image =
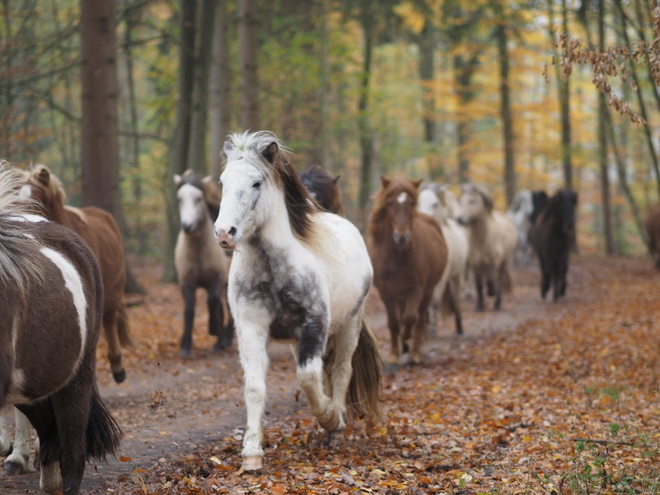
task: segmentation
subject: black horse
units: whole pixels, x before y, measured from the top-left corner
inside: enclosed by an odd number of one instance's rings
[[[541,295],[543,299],[552,284],[554,288],[553,295],[554,301],[565,294],[566,286],[566,276],[569,264],[569,254],[574,242],[575,234],[575,211],[578,199],[577,193],[565,190],[560,190],[550,198],[546,207],[539,215],[529,231],[529,241],[539,259],[541,271]]]

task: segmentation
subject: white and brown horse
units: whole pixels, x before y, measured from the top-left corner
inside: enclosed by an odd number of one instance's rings
[[[17,194],[18,177],[14,171],[3,169],[0,173],[0,316],[0,407],[12,404],[23,412],[37,431],[40,442],[38,461],[41,467],[41,488],[49,494],[75,495],[79,493],[86,461],[91,458],[101,458],[114,453],[119,444],[120,430],[101,399],[95,382],[96,347],[102,321],[103,289],[100,272],[92,252],[79,237],[68,229],[39,217],[23,214],[26,210],[25,200]]]
[[[474,274],[477,296],[477,311],[484,311],[483,283],[487,284],[487,295],[495,297],[494,310],[500,310],[502,294],[512,291],[509,268],[517,243],[517,233],[515,225],[506,214],[495,210],[493,200],[488,191],[482,187],[474,184],[465,184],[462,188],[459,221],[468,228],[469,240],[469,252],[468,263]]]
[[[207,303],[209,315],[208,330],[211,335],[218,336],[213,351],[219,351],[231,345],[233,337],[233,322],[229,314],[225,325],[226,288],[229,258],[218,244],[213,231],[213,222],[218,215],[220,200],[220,191],[210,177],[201,177],[188,171],[182,176],[175,174],[174,179],[177,191],[181,229],[178,236],[175,251],[175,264],[179,286],[184,300],[184,330],[181,342],[181,357],[188,357],[191,353],[195,311],[196,289],[203,288],[207,293]]]
[[[247,426],[243,442],[243,470],[254,470],[262,467],[262,418],[266,400],[267,344],[270,339],[290,342],[297,361],[297,378],[307,398],[312,413],[323,428],[330,432],[344,428],[351,412],[380,418],[379,403],[380,360],[374,338],[363,320],[366,298],[372,282],[372,268],[362,236],[354,225],[340,216],[319,211],[297,175],[281,142],[270,132],[231,134],[224,148],[227,162],[221,176],[222,200],[215,228],[219,243],[225,249],[235,249],[229,273],[229,302],[235,322],[240,359],[244,371]]]

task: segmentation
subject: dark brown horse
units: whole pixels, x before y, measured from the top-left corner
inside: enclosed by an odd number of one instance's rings
[[[648,233],[648,243],[649,251],[654,260],[656,268],[660,271],[660,203],[652,206],[649,210],[645,225]]]
[[[312,165],[304,172],[299,176],[301,181],[322,209],[326,211],[340,215],[344,215],[343,206],[338,185],[339,175],[333,178],[329,173],[317,165]]]
[[[529,241],[539,259],[541,271],[541,296],[543,299],[552,284],[553,288],[553,300],[556,301],[565,294],[566,286],[566,277],[569,266],[569,254],[575,238],[575,211],[578,199],[577,193],[561,189],[549,199],[546,209],[542,211],[529,231]]]
[[[411,360],[416,363],[421,362],[421,345],[428,323],[428,311],[434,290],[447,267],[448,259],[447,246],[440,227],[433,218],[416,210],[418,191],[421,182],[403,178],[389,179],[381,176],[381,187],[375,196],[373,209],[368,225],[369,251],[374,269],[374,283],[379,292],[387,311],[391,342],[390,365],[398,364],[403,342],[412,337]]]
[[[125,380],[126,373],[122,363],[121,347],[130,346],[131,338],[124,301],[124,289],[126,273],[122,237],[116,222],[112,215],[97,207],[73,208],[64,204],[66,196],[63,186],[57,177],[44,165],[38,165],[31,172],[26,172],[30,187],[26,194],[37,200],[41,214],[52,221],[68,227],[82,237],[94,254],[100,266],[104,289],[103,320],[104,334],[108,343],[108,357],[114,379],[118,384]]]
[[[99,395],[95,377],[96,347],[102,320],[103,290],[100,272],[92,252],[78,236],[70,230],[40,217],[22,215],[27,206],[14,189],[19,180],[11,170],[0,171],[0,296],[0,408],[7,404],[17,406],[37,431],[40,442],[38,461],[41,467],[41,489],[50,494],[77,495],[79,491],[87,460],[113,454],[118,446],[121,432]]]

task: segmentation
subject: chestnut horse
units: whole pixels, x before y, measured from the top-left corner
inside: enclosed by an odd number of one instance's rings
[[[329,173],[317,165],[313,165],[300,175],[300,180],[321,208],[328,212],[334,213],[343,216],[343,206],[338,185],[339,175],[333,178]]]
[[[104,335],[108,343],[108,357],[114,379],[118,384],[125,380],[126,373],[122,363],[121,347],[130,346],[131,338],[124,301],[124,289],[126,273],[122,237],[114,217],[102,209],[91,206],[79,209],[64,205],[66,194],[60,181],[45,165],[38,165],[31,171],[26,173],[29,186],[24,188],[22,192],[36,200],[41,213],[49,220],[68,227],[82,237],[94,254],[100,266],[104,289],[103,316]]]
[[[92,252],[78,236],[70,230],[35,215],[24,215],[28,203],[16,193],[20,180],[14,170],[0,170],[0,308],[0,406],[15,405],[27,418],[37,431],[40,442],[38,457],[41,473],[40,487],[48,494],[78,495],[87,460],[113,454],[119,445],[121,431],[100,397],[96,382],[96,347],[101,325],[103,298],[101,274]],[[0,438],[5,435],[0,425]]]
[[[390,365],[397,365],[406,340],[412,337],[413,341],[410,356],[414,363],[421,363],[421,346],[429,320],[429,308],[435,288],[448,266],[448,253],[446,241],[438,223],[431,217],[416,210],[420,182],[404,178],[389,179],[381,176],[381,187],[375,195],[373,210],[368,223],[369,252],[374,269],[374,283],[386,308],[391,341]]]

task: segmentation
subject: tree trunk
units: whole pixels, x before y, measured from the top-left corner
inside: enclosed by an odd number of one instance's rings
[[[119,178],[118,137],[117,129],[118,123],[117,109],[118,97],[116,40],[116,4],[114,0],[103,2],[92,0],[81,0],[81,45],[82,51],[81,72],[82,94],[82,133],[81,153],[82,175],[82,204],[98,206],[112,214],[116,219],[120,227],[124,232],[124,222],[121,208]]]
[[[498,22],[500,22],[495,31],[498,47],[499,56],[500,76],[501,116],[503,131],[504,155],[504,180],[507,205],[511,203],[516,193],[516,180],[514,146],[513,115],[511,107],[509,88],[509,56],[507,44],[507,37],[505,21],[503,15]]]
[[[174,249],[179,230],[179,221],[178,202],[176,196],[176,190],[173,180],[173,174],[183,174],[187,167],[187,158],[189,143],[191,119],[190,115],[192,99],[193,82],[196,1],[180,0],[180,40],[178,78],[178,98],[176,109],[175,122],[171,142],[166,182],[168,234],[165,253],[163,281],[175,282],[176,278],[174,264]]]
[[[330,105],[328,105],[328,98],[330,78],[330,58],[329,54],[330,34],[328,18],[330,14],[330,0],[320,0],[320,11],[319,54],[319,78],[318,101],[320,117],[319,140],[318,146],[320,155],[321,167],[325,169],[330,169],[333,173],[329,154],[329,116]]]
[[[426,143],[434,143],[436,135],[435,116],[435,104],[433,82],[434,84],[434,29],[431,22],[427,20],[423,29],[420,34],[418,43],[419,49],[419,73],[422,90],[422,96],[424,139]]]
[[[231,67],[228,31],[229,27],[228,18],[227,0],[218,0],[218,4],[216,9],[210,83],[211,110],[210,123],[210,150],[211,154],[210,173],[214,181],[218,182],[223,162],[222,150],[224,142],[230,131],[231,125]]]
[[[209,93],[209,79],[211,52],[213,44],[213,31],[215,22],[216,0],[200,0],[198,6],[195,39],[195,60],[191,114],[191,122],[187,164],[190,169],[199,174],[203,175],[207,174],[207,136]]]
[[[256,7],[256,0],[239,0],[239,61],[240,69],[239,82],[241,127],[245,130],[260,131],[259,110],[258,48],[258,30],[259,26]]]
[[[473,99],[475,95],[474,91],[471,87],[472,77],[479,64],[478,59],[479,52],[472,54],[470,59],[466,61],[461,54],[454,56],[454,91],[456,92],[459,108],[465,108]],[[458,178],[460,183],[465,183],[470,181],[470,164],[467,152],[467,148],[471,138],[471,128],[470,123],[464,114],[457,117],[457,144],[458,166]]]
[[[359,219],[358,226],[362,229],[366,228],[367,214],[367,205],[373,189],[372,179],[373,155],[373,137],[368,115],[369,95],[370,89],[369,84],[370,78],[373,47],[373,17],[371,9],[370,0],[361,0],[360,20],[363,31],[363,64],[360,85],[360,91],[358,105],[358,124],[359,128],[362,164],[359,197]]]

